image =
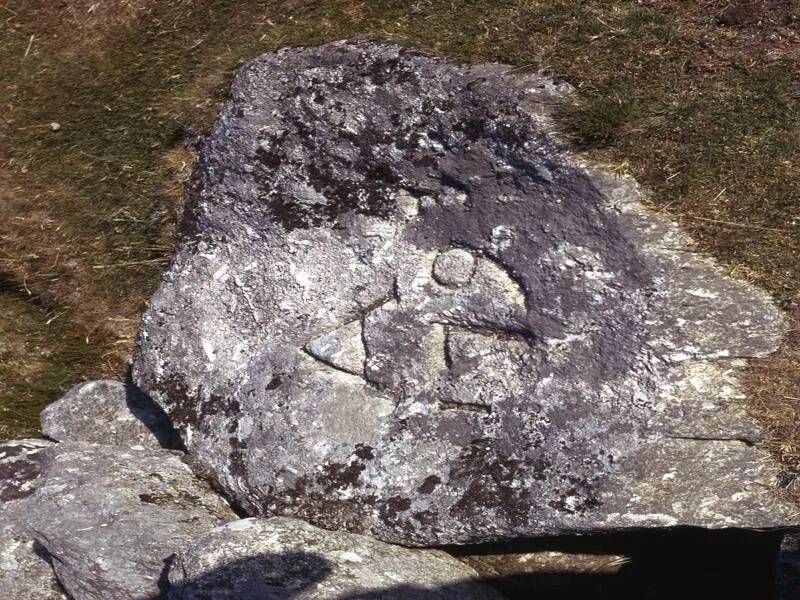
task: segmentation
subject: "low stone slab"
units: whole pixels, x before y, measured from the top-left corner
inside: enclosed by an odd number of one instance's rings
[[[43,451],[52,446],[52,442],[35,439],[13,440],[0,445],[0,598],[10,600],[32,599],[41,600],[59,600],[66,598],[58,584],[53,569],[37,549],[34,540],[24,525],[29,497],[33,494],[42,476],[43,462]]]
[[[182,444],[170,420],[160,407],[134,386],[112,380],[87,381],[75,386],[65,396],[44,408],[40,418],[42,430],[45,435],[57,441],[75,441],[120,446],[131,446],[162,447],[174,449],[180,448]]]
[[[272,518],[268,519],[247,519],[231,522],[202,535],[186,550],[180,554],[170,569],[171,598],[175,600],[237,600],[241,599],[282,600],[289,598],[308,600],[391,598],[401,600],[500,600],[501,596],[493,588],[478,582],[475,571],[443,552],[434,550],[413,550],[390,545],[362,536],[319,529],[296,519]]]
[[[727,277],[716,265],[691,253],[691,243],[673,223],[644,209],[635,183],[583,165],[553,134],[549,113],[570,91],[540,76],[522,75],[502,65],[459,66],[387,43],[357,40],[263,55],[241,68],[217,124],[202,145],[177,253],[141,324],[133,371],[136,383],[156,400],[177,424],[189,451],[251,515],[295,515],[323,527],[367,533],[382,540],[411,545],[464,543],[547,535],[675,526],[770,528],[796,524],[798,510],[776,494],[777,466],[758,445],[761,431],[748,416],[736,381],[742,358],[767,355],[781,343],[781,315],[764,292]]]
[[[50,556],[59,581],[69,595],[77,599],[154,598],[161,592],[162,576],[174,553],[186,547],[198,534],[235,517],[228,505],[205,485],[197,480],[178,454],[163,450],[126,448],[65,441],[45,451],[47,467],[35,493],[29,498],[25,513],[26,521],[36,540]]]

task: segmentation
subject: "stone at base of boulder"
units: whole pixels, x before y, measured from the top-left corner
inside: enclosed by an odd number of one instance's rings
[[[170,420],[159,406],[134,386],[113,380],[86,381],[75,386],[60,399],[46,407],[40,417],[43,434],[59,442],[70,441],[122,446],[132,446],[163,447],[173,449],[182,449],[182,443]]]
[[[24,508],[21,504],[13,509],[6,509],[0,512],[0,600],[61,600],[66,598],[58,583],[51,566],[30,534],[22,524],[24,520]]]
[[[178,453],[153,449],[133,449],[65,441],[47,450],[45,473],[35,493],[28,500],[25,517],[28,527],[53,560],[53,567],[60,583],[71,597],[80,599],[137,598],[157,597],[161,592],[161,576],[170,557],[190,543],[199,533],[236,517],[226,503],[193,475]]]
[[[61,600],[66,597],[59,586],[51,567],[41,554],[33,538],[23,524],[29,498],[34,492],[42,475],[43,467],[43,452],[53,444],[45,440],[26,439],[6,442],[0,445],[0,600]]]
[[[373,600],[384,599],[423,600],[499,600],[503,598],[496,590],[478,581],[474,570],[443,552],[435,550],[413,550],[387,544],[359,535],[323,530],[296,519],[271,518],[267,519],[245,519],[226,524],[200,536],[191,547],[179,555],[171,567],[169,576],[172,587],[170,594],[172,600],[235,600],[246,598],[265,600],[283,600],[289,598],[308,600],[348,599]]]

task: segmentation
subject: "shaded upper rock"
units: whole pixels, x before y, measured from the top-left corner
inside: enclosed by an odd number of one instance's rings
[[[34,599],[39,600],[59,600],[66,597],[59,586],[52,568],[37,547],[33,538],[25,526],[25,521],[28,499],[34,492],[42,476],[44,452],[53,443],[44,440],[26,439],[6,442],[0,445],[0,600]]]
[[[157,401],[177,424],[189,451],[252,514],[297,515],[323,527],[369,533],[384,540],[417,545],[476,542],[548,534],[687,525],[710,527],[778,527],[797,521],[795,508],[775,496],[776,467],[758,446],[759,429],[745,413],[735,380],[740,358],[773,352],[783,334],[780,315],[763,292],[728,278],[716,266],[690,253],[688,241],[672,223],[643,209],[635,184],[583,166],[550,134],[549,107],[567,92],[541,76],[518,75],[501,65],[458,66],[387,43],[357,40],[264,55],[241,68],[214,129],[202,145],[177,253],[142,322],[134,364],[134,381]]]
[[[43,434],[57,441],[76,441],[121,446],[133,446],[137,445],[177,449],[183,446],[170,420],[160,407],[134,386],[113,380],[87,381],[75,386],[64,396],[44,409],[40,417]]]
[[[492,588],[478,582],[475,571],[443,552],[435,550],[413,550],[390,545],[359,535],[322,530],[296,519],[271,518],[267,519],[247,519],[231,522],[202,535],[186,550],[178,555],[169,572],[171,586],[170,597],[176,600],[222,600],[257,599],[262,600],[311,599],[476,600],[498,600],[502,597]]]
[[[184,549],[199,533],[236,517],[227,504],[204,484],[198,481],[177,453],[157,449],[125,448],[74,442],[63,442],[45,451],[46,470],[35,492],[27,501],[25,516],[29,529],[50,558],[59,581],[68,594],[75,599],[144,598],[157,597],[161,590],[162,574],[175,552]]]

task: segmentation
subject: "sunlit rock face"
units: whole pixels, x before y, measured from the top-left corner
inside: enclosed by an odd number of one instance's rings
[[[742,358],[774,351],[781,336],[780,316],[761,292],[734,281],[687,251],[687,241],[674,226],[642,209],[634,184],[583,167],[551,136],[547,113],[568,91],[536,75],[521,76],[500,65],[455,65],[382,42],[356,41],[264,55],[241,68],[217,123],[202,145],[176,256],[142,323],[134,365],[135,380],[175,421],[190,452],[250,514],[299,516],[325,528],[365,532],[383,540],[414,545],[462,543],[550,534],[683,525],[766,527],[788,524],[793,509],[773,496],[774,467],[757,445],[758,429],[746,416],[735,375]]]

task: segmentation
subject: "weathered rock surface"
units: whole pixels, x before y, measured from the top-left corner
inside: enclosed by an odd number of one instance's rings
[[[53,444],[45,440],[27,439],[7,442],[0,445],[0,600],[20,600],[25,599],[48,600],[59,600],[66,597],[59,587],[51,566],[38,552],[32,537],[24,526],[27,500],[34,492],[42,474],[43,452]]]
[[[45,451],[46,469],[35,493],[28,498],[25,515],[29,529],[51,558],[58,580],[70,596],[78,599],[149,598],[159,595],[162,576],[173,554],[187,546],[198,534],[235,517],[226,503],[206,486],[198,481],[177,453],[158,449],[126,448],[65,441]]]
[[[291,598],[307,600],[351,599],[460,600],[498,600],[502,597],[492,588],[476,581],[476,572],[444,552],[433,550],[413,550],[390,545],[363,536],[320,529],[299,520],[279,517],[267,519],[244,519],[221,526],[203,535],[189,548],[180,554],[170,568],[171,598],[178,600],[237,600],[241,599],[280,600]]]
[[[215,129],[203,143],[177,254],[142,323],[134,365],[135,382],[161,405],[180,428],[189,451],[251,513],[296,515],[326,528],[365,532],[387,541],[420,545],[485,541],[547,534],[686,525],[709,527],[778,527],[797,521],[795,508],[774,496],[775,466],[757,445],[759,430],[746,415],[735,379],[742,358],[770,353],[783,334],[780,315],[763,292],[729,279],[714,265],[689,253],[689,242],[672,223],[643,209],[635,185],[580,165],[549,133],[548,106],[567,92],[541,77],[516,75],[500,65],[453,65],[388,44],[358,41],[264,55],[241,68]]]
[[[134,446],[180,448],[182,444],[170,420],[160,407],[135,387],[118,381],[101,380],[84,382],[74,387],[64,396],[44,409],[40,417],[43,434],[57,441],[76,441],[121,446]]]

